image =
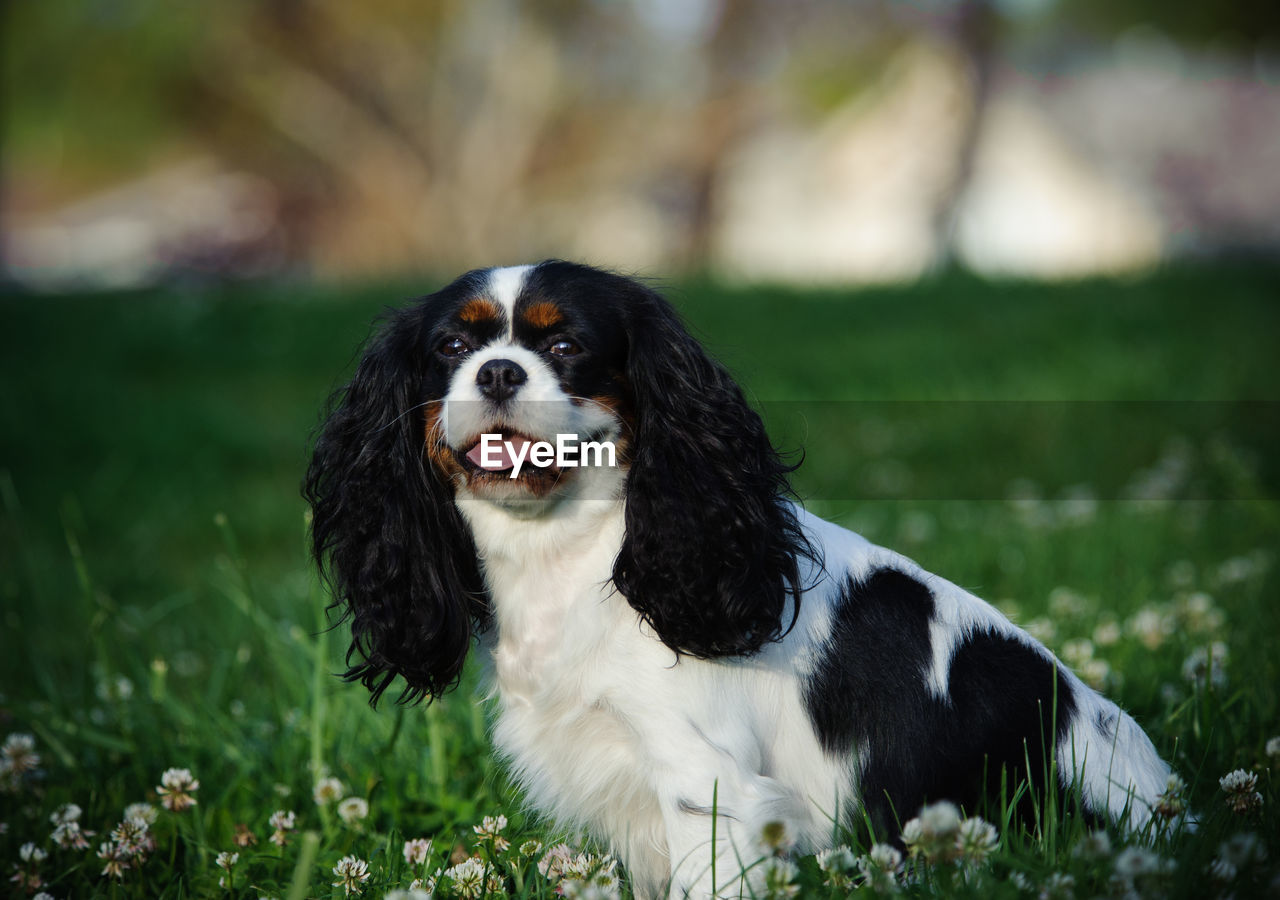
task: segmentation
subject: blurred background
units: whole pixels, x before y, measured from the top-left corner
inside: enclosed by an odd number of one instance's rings
[[[21,288],[56,291],[271,276],[342,279],[420,272],[452,273],[468,267],[561,255],[643,274],[706,272],[723,281],[896,282],[955,265],[986,274],[1057,278],[1144,271],[1170,259],[1277,255],[1280,238],[1280,5],[1249,0],[1198,3],[1157,0],[507,0],[251,0],[174,4],[148,0],[9,0],[3,32],[3,279]]]

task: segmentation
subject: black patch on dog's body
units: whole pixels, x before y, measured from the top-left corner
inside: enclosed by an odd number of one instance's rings
[[[848,578],[836,600],[830,644],[805,689],[804,702],[824,750],[834,757],[857,753],[860,797],[876,834],[892,834],[925,803],[947,798],[977,812],[982,802],[1000,790],[1003,768],[1010,794],[1023,777],[1042,790],[1056,741],[1064,736],[1076,704],[1070,686],[1048,657],[1014,636],[987,629],[973,631],[953,650],[946,698],[936,697],[927,684],[933,657],[929,628],[935,616],[934,596],[924,584],[901,572],[882,567],[860,581]]]

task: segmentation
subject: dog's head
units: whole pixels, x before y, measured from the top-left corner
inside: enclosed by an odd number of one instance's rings
[[[687,332],[666,300],[635,280],[580,265],[551,260],[534,266],[474,271],[389,317],[366,350],[350,383],[336,394],[307,473],[304,493],[313,506],[313,551],[327,573],[336,606],[353,619],[348,678],[361,680],[378,697],[398,674],[405,679],[404,700],[440,694],[456,683],[473,635],[489,623],[490,607],[473,540],[456,501],[481,502],[528,517],[563,513],[566,504],[623,499],[626,533],[613,564],[613,584],[667,645],[679,653],[710,657],[750,653],[784,633],[799,600],[798,557],[808,550],[786,495],[788,472],[736,384]],[[612,454],[579,452],[584,444],[607,445]],[[547,450],[572,448],[544,465]]]

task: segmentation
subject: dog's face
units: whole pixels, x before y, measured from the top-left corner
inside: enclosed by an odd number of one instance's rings
[[[349,677],[362,680],[377,697],[397,677],[404,677],[406,699],[439,694],[455,684],[474,633],[489,626],[492,610],[472,531],[460,510],[472,500],[494,504],[522,520],[552,509],[569,517],[602,510],[598,504],[560,503],[561,498],[623,499],[624,537],[612,557],[612,585],[670,648],[706,658],[753,652],[786,630],[785,613],[799,589],[798,560],[810,551],[786,495],[788,466],[782,462],[731,375],[705,353],[664,298],[637,281],[585,266],[550,260],[531,267],[478,270],[390,315],[366,349],[351,381],[336,395],[309,466],[304,491],[313,508],[313,552],[325,569],[338,607],[353,619]],[[557,444],[560,435],[576,435],[579,442],[612,442],[612,459],[579,454],[575,468],[525,463],[516,473],[515,457]]]
[[[625,465],[616,450],[625,448],[632,407],[625,371],[627,343],[623,322],[608,294],[585,284],[548,279],[539,267],[495,269],[469,277],[424,305],[424,352],[427,356],[423,423],[426,452],[431,464],[459,489],[479,498],[501,502],[556,496],[570,489],[583,472],[572,452],[563,468],[554,461],[542,466],[530,458],[532,447],[539,443],[577,447],[586,442],[614,444],[613,465]]]

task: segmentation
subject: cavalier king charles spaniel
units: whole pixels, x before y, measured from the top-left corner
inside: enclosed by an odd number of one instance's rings
[[[456,685],[473,644],[483,663],[494,709],[492,739],[534,808],[605,843],[621,858],[639,897],[751,892],[765,826],[779,822],[800,853],[829,847],[841,827],[865,828],[890,841],[925,801],[949,799],[976,811],[985,797],[1056,793],[1067,810],[1140,828],[1149,820],[1171,772],[1134,719],[1080,681],[1045,648],[984,601],[896,553],[808,513],[789,496],[789,471],[732,376],[691,337],[667,301],[635,280],[581,265],[552,260],[531,266],[476,270],[387,318],[346,386],[335,395],[306,477],[315,554],[352,632],[347,675],[380,696],[399,676],[404,700],[438,697]]]

